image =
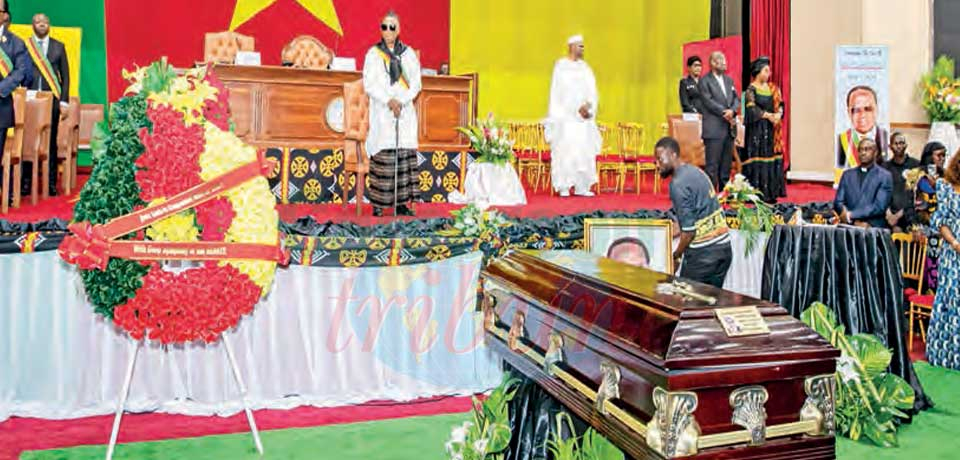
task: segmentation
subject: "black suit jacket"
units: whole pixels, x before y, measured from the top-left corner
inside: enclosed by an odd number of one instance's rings
[[[61,88],[61,100],[65,102],[69,102],[69,89],[70,85],[69,68],[65,47],[63,43],[50,37],[46,56],[52,67],[55,75],[59,80]],[[41,74],[38,67],[34,65],[33,78],[33,82],[30,89],[38,89],[42,91],[50,91],[51,87]]]
[[[884,228],[888,225],[885,218],[885,213],[891,201],[893,184],[892,177],[889,171],[875,164],[866,174],[862,181],[860,177],[860,168],[852,168],[844,171],[839,184],[834,203],[835,209],[839,214],[844,207],[848,210],[849,216],[853,221],[865,221],[873,227]]]
[[[679,98],[681,107],[683,113],[702,113],[701,101],[700,100],[699,84],[692,75],[689,75],[679,81]]]
[[[716,78],[711,72],[701,77],[699,87],[703,112],[702,138],[707,139],[721,139],[726,136],[735,137],[737,132],[722,116],[723,110],[732,110],[735,116],[740,102],[732,78],[724,73],[723,78],[726,94],[722,90]]]
[[[837,148],[837,153],[836,164],[841,167],[853,167],[858,164],[847,164],[847,149],[844,148],[844,138],[847,137],[847,133],[851,132],[852,128],[838,135]],[[877,141],[879,151],[878,154],[878,160],[884,158],[889,149],[889,139],[890,137],[888,131],[880,127],[877,127],[876,141]],[[859,160],[854,154],[854,160],[858,162]]]
[[[28,86],[32,81],[34,72],[31,59],[22,40],[11,32],[5,27],[0,38],[0,46],[13,63],[13,69],[8,76],[0,81],[0,129],[5,130],[13,125],[13,106],[11,94],[18,86]]]

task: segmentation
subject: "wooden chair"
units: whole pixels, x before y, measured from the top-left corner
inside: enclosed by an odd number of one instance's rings
[[[104,119],[104,106],[100,104],[80,104],[79,135],[79,140],[78,149],[89,149],[93,130],[95,125]]]
[[[58,163],[63,166],[59,181],[66,195],[70,195],[77,184],[77,155],[79,148],[80,102],[79,98],[75,96],[70,98],[69,105],[66,111],[66,117],[59,121],[57,147]]]
[[[624,193],[626,176],[632,171],[634,172],[634,181],[636,193],[640,195],[640,186],[643,182],[643,172],[649,171],[653,173],[653,190],[656,195],[660,190],[660,179],[653,151],[646,151],[646,139],[644,127],[636,123],[618,123],[618,136],[620,147],[624,160],[622,179],[619,185],[619,191],[621,195]]]
[[[3,150],[0,154],[3,158],[0,162],[0,169],[2,169],[2,182],[0,182],[0,214],[7,214],[10,203],[15,208],[20,206],[21,161],[23,145],[24,127],[26,115],[26,89],[21,87],[14,90],[12,94],[12,99],[14,111],[14,126],[8,131]],[[12,199],[8,200],[12,194]]]
[[[362,79],[352,82],[344,83],[344,166],[342,190],[342,207],[347,207],[351,176],[355,177],[356,192],[355,196],[357,217],[361,215],[366,179],[369,172],[369,159],[364,145],[369,129],[369,99],[364,91]]]
[[[603,191],[604,177],[608,178],[607,183],[609,183],[609,177],[614,176],[614,190],[619,189],[619,184],[623,181],[624,167],[624,158],[618,146],[618,134],[614,126],[607,123],[599,122],[597,124],[601,136],[602,142],[600,155],[596,159],[598,177],[598,181],[596,189],[598,194]]]
[[[302,35],[295,38],[283,48],[281,56],[281,61],[285,63],[291,63],[294,68],[318,69],[324,70],[328,68],[334,57],[334,53],[326,46],[316,38],[308,35]]]
[[[219,64],[233,64],[239,51],[254,51],[255,47],[255,39],[252,37],[229,31],[223,32],[213,32],[205,34],[204,47],[204,62]]]
[[[929,320],[932,310],[934,295],[930,294],[924,296],[923,287],[924,268],[927,252],[927,244],[925,240],[919,241],[915,240],[912,234],[904,233],[895,233],[890,236],[898,247],[902,276],[906,280],[914,280],[917,284],[917,289],[907,288],[904,293],[908,297],[909,305],[906,313],[909,319],[908,336],[908,350],[913,351],[914,323],[919,325],[922,341],[926,343],[925,329],[923,320]]]
[[[701,120],[691,121],[684,120],[683,115],[668,115],[669,135],[677,140],[680,146],[680,156],[686,162],[702,168],[705,166],[705,146],[702,139],[702,124]]]
[[[23,163],[28,162],[32,163],[31,174],[31,204],[36,205],[40,196],[44,199],[48,198],[49,188],[49,151],[52,120],[52,113],[53,95],[49,92],[38,92],[35,98],[26,102],[26,111],[24,123],[24,131],[21,161]]]

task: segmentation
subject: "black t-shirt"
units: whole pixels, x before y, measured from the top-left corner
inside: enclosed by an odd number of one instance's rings
[[[669,186],[671,201],[682,231],[687,232],[695,232],[694,238],[690,245],[691,249],[729,242],[730,238],[725,218],[712,184],[704,172],[697,167],[684,163],[675,170]]]
[[[919,161],[913,158],[908,155],[902,164],[898,164],[892,159],[884,162],[881,166],[888,170],[892,174],[893,187],[890,208],[892,212],[896,212],[902,209],[914,208],[913,192],[906,189],[906,180],[903,176],[903,172],[920,166]]]

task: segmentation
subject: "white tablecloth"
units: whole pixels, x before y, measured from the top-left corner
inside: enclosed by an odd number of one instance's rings
[[[301,405],[336,406],[386,399],[400,401],[439,395],[472,394],[497,386],[501,375],[498,362],[486,348],[472,346],[482,322],[473,311],[481,257],[479,252],[439,262],[405,267],[355,269],[296,267],[279,270],[273,292],[229,334],[254,408],[288,408]],[[0,255],[0,268],[5,284],[0,296],[0,421],[14,415],[59,419],[113,413],[128,358],[130,339],[94,313],[82,293],[75,270],[61,261],[55,251],[32,254]],[[221,342],[210,346],[145,346],[137,359],[127,410],[154,411],[198,415],[231,414],[241,410],[239,395]],[[414,334],[416,320],[423,317],[429,334]]]
[[[464,193],[452,192],[448,195],[448,202],[459,204],[475,204],[484,206],[513,206],[526,204],[525,192],[516,171],[509,163],[500,165],[486,163],[472,162],[468,167],[464,182]]]

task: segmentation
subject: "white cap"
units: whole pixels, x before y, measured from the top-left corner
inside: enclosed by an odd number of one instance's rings
[[[567,44],[570,45],[577,43],[583,43],[583,36],[581,35],[575,35],[573,36],[572,36],[568,39]]]

